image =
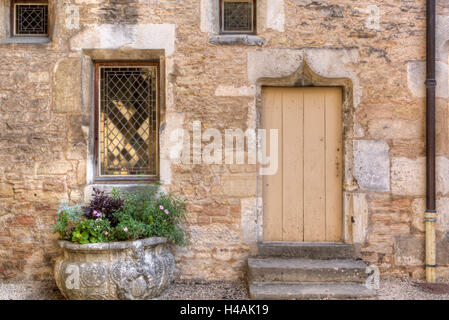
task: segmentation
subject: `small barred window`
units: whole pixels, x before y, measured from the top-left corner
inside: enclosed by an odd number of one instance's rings
[[[256,9],[255,0],[221,0],[220,10],[221,12],[220,16],[221,18],[221,33],[246,34],[255,32],[255,15]]]
[[[157,176],[158,166],[158,65],[97,64],[98,93],[97,110],[97,151],[98,162],[97,179],[124,180],[134,180]]]
[[[26,2],[13,2],[14,20],[14,35],[19,36],[48,36],[48,28],[49,22],[48,15],[48,3]]]

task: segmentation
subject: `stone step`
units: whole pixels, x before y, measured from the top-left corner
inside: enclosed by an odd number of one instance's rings
[[[365,285],[361,284],[321,283],[251,283],[249,287],[250,295],[250,299],[261,300],[286,300],[339,299],[368,299],[376,297],[376,291],[368,289]]]
[[[340,243],[325,243],[277,242],[263,242],[258,244],[258,255],[262,257],[292,257],[306,259],[335,260],[333,259],[355,259],[355,253],[352,245]]]
[[[350,260],[317,260],[290,258],[281,258],[248,258],[249,281],[254,282],[341,282],[364,283],[367,276],[365,272],[366,266],[362,261]]]

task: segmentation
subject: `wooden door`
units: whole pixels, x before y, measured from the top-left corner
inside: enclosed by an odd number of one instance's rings
[[[265,87],[263,91],[263,101],[262,124],[265,129],[279,129],[278,153],[279,157],[277,174],[264,176],[263,190],[264,208],[264,241],[317,242],[335,242],[342,241],[342,166],[342,92],[340,88],[283,88]],[[267,137],[267,154],[270,155],[272,147]]]

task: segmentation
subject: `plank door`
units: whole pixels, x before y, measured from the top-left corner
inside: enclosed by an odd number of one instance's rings
[[[343,222],[342,207],[342,156],[342,92],[340,88],[283,88],[265,87],[263,93],[262,126],[266,129],[278,129],[278,169],[276,174],[263,176],[264,234],[264,241],[313,242],[335,242],[342,241],[342,226]],[[270,155],[275,146],[271,146],[267,135],[267,155]]]

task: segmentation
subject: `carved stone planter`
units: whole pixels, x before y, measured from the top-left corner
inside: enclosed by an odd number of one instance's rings
[[[151,299],[160,295],[172,279],[174,268],[174,257],[169,249],[165,238],[148,238],[142,240],[79,245],[66,241],[58,241],[64,252],[63,256],[59,257],[55,265],[55,279],[60,290],[67,299],[114,299],[137,300]]]

